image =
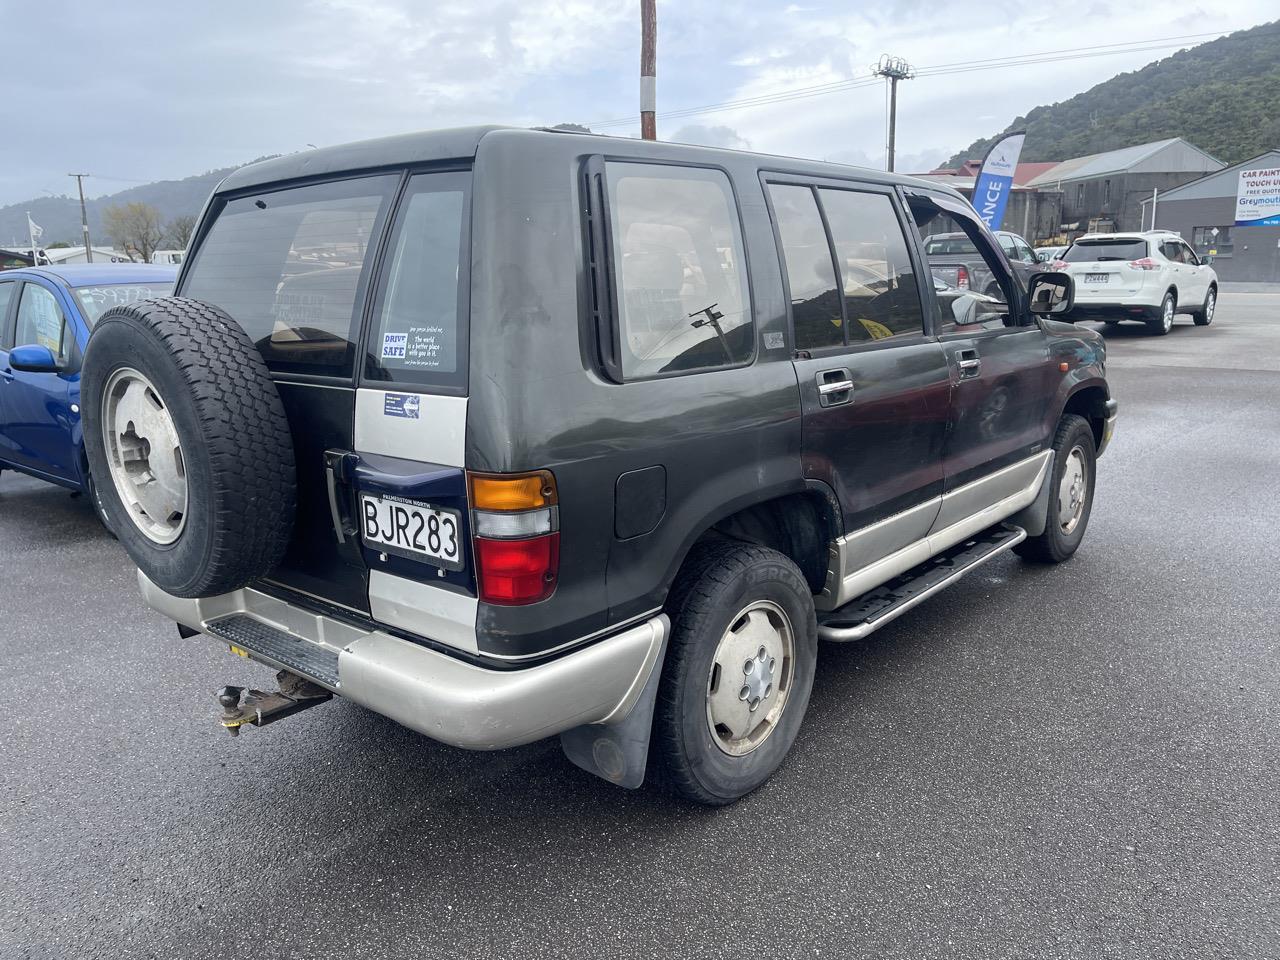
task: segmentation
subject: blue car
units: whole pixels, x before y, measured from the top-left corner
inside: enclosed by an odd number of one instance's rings
[[[80,360],[95,320],[110,307],[171,293],[178,273],[174,266],[105,264],[28,268],[0,272],[0,470],[11,469],[88,494],[100,518],[109,527],[95,493],[84,450],[80,406]]]

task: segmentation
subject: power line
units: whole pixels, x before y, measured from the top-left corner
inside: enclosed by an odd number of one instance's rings
[[[1224,31],[1211,32],[1058,50],[1006,57],[956,62],[920,68],[915,75],[919,77],[940,76],[1002,68],[1159,50],[1183,45],[1181,41],[1223,37]],[[878,84],[879,79],[875,74],[853,76],[847,79],[670,111],[663,115],[670,118],[680,118],[794,101]],[[592,130],[634,124],[638,119],[635,115],[586,123]]]

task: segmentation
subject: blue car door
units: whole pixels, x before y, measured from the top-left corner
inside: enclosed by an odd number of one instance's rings
[[[79,382],[77,328],[68,318],[67,306],[53,285],[27,278],[13,295],[17,298],[16,309],[10,311],[12,321],[3,342],[6,347],[36,344],[48,347],[66,368],[59,372],[31,372],[12,369],[6,349],[0,369],[0,458],[36,474],[79,484],[81,480],[79,456],[80,417],[78,407]]]

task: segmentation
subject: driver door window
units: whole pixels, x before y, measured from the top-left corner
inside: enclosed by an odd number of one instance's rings
[[[940,270],[933,271],[932,286],[939,309],[941,325],[939,332],[944,334],[960,328],[975,330],[1004,328],[1017,326],[1017,320],[1009,305],[1009,277],[1006,268],[992,249],[990,235],[983,230],[979,222],[949,208],[945,210],[923,197],[911,197],[909,203],[916,227],[922,241],[931,236],[959,231],[965,234],[974,252],[965,254],[971,289],[964,289],[954,286],[945,280]],[[926,256],[931,266],[945,263],[953,268],[957,257],[939,253]],[[988,296],[971,287],[989,288],[988,282],[994,282],[1001,292],[999,297]],[[986,279],[976,282],[980,271]],[[1011,242],[1002,237],[1000,243]]]
[[[14,345],[19,346],[36,344],[47,347],[59,361],[65,362],[70,354],[71,340],[65,318],[55,296],[47,289],[35,283],[27,282],[23,287],[17,315]]]

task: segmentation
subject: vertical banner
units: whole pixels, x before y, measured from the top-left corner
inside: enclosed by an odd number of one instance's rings
[[[994,231],[1000,228],[1012,186],[1014,174],[1025,139],[1025,132],[1020,131],[1005,135],[993,143],[982,163],[974,190],[972,203],[980,218]]]

